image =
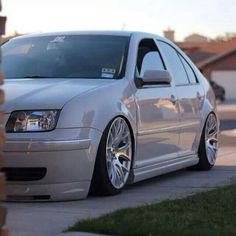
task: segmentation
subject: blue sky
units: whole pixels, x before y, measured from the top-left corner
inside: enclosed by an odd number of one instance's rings
[[[224,34],[226,32],[236,32],[236,0],[2,0],[3,6],[3,10],[2,15],[8,16],[7,29],[7,33],[11,33],[15,30],[22,33],[75,30],[120,30],[124,25],[126,30],[132,30],[152,32],[162,35],[162,31],[168,27],[168,26],[176,31],[176,36],[178,40],[182,40],[186,35],[196,32],[208,36],[213,37]]]

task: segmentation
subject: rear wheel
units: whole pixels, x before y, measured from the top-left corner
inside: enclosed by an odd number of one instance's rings
[[[217,156],[218,148],[218,131],[219,133],[217,118],[212,112],[208,117],[205,124],[201,137],[198,153],[199,157],[199,162],[195,167],[194,165],[194,169],[201,170],[210,170],[215,164]]]
[[[130,130],[128,125],[126,121],[121,117],[117,117],[109,123],[103,134],[98,151],[92,183],[92,193],[103,195],[113,195],[119,193],[123,189],[127,182],[130,173],[132,162],[132,140]]]

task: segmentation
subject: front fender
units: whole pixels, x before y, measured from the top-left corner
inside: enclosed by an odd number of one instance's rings
[[[122,116],[126,118],[130,124],[132,128],[134,133],[136,132],[136,108],[134,98],[131,87],[129,81],[125,78],[119,80],[115,80],[111,83],[109,83],[90,92],[81,96],[77,96],[67,103],[66,103],[61,112],[58,123],[57,128],[80,128],[84,127],[89,128],[93,128],[103,132],[107,125],[114,117],[118,116]]]

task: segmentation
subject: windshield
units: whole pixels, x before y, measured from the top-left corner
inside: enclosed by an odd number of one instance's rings
[[[58,36],[46,36],[22,38],[11,40],[2,46],[3,61],[2,66],[5,78],[99,78],[116,79],[124,76],[127,52],[129,37],[117,36],[93,35],[60,35]]]

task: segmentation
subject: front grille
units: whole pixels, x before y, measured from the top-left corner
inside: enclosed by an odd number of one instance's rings
[[[41,167],[39,168],[3,168],[2,170],[6,175],[6,177],[7,181],[34,181],[39,180],[45,177],[47,170],[46,168]]]

